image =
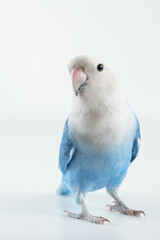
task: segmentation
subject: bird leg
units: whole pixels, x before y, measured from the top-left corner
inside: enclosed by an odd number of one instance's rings
[[[102,217],[99,217],[91,215],[88,211],[85,204],[83,199],[81,197],[80,202],[80,203],[82,210],[82,212],[78,214],[79,213],[73,213],[66,210],[63,211],[65,212],[69,215],[67,216],[72,218],[85,220],[89,222],[100,224],[104,224],[105,220],[106,221],[110,223],[110,221],[109,220]]]
[[[144,212],[140,210],[134,210],[129,208],[121,201],[117,195],[117,193],[111,193],[110,195],[115,199],[114,203],[113,201],[114,205],[107,205],[105,206],[109,207],[110,211],[114,210],[127,215],[139,216],[143,215],[146,216]]]

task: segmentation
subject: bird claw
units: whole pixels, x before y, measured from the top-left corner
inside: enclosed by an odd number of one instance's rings
[[[67,215],[68,217],[69,211],[65,210],[64,210],[62,211],[68,214]]]
[[[146,215],[144,211],[138,210],[130,210],[130,208],[126,214],[129,215],[135,216],[139,216],[144,215],[142,216],[146,217]]]
[[[102,221],[99,223],[104,224],[105,221],[111,224],[110,220],[106,219],[102,217],[101,216]],[[99,218],[99,217],[98,216],[98,218]]]
[[[114,210],[127,215],[136,216],[140,216],[142,215],[146,217],[146,215],[144,211],[139,210],[135,210],[129,209],[124,205],[119,204],[117,201],[114,201],[115,204],[113,205],[106,205],[107,208],[108,206],[110,211]]]
[[[100,224],[104,224],[106,222],[111,223],[109,220],[100,216],[96,217],[98,216],[94,216],[88,213],[81,213],[79,214],[70,212],[66,210],[63,211],[66,212],[68,217],[79,219],[85,220],[90,222]]]
[[[107,207],[108,207],[111,212],[113,210],[113,206],[108,204],[104,206]]]

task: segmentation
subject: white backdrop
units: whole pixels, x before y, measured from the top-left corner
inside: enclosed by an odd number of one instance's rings
[[[84,234],[79,233],[79,237],[85,239],[85,232],[93,233],[92,239],[97,236],[93,229],[99,232],[100,236],[110,236],[110,239],[129,239],[125,232],[126,226],[129,220],[129,232],[133,224],[136,230],[132,236],[140,239],[145,236],[158,236],[158,232],[154,229],[159,218],[160,212],[159,204],[160,196],[159,186],[160,182],[159,140],[160,104],[160,73],[159,68],[160,44],[160,4],[158,0],[136,0],[132,1],[122,0],[77,1],[31,0],[25,1],[0,0],[0,197],[0,221],[2,228],[0,232],[0,239],[26,239],[33,239],[37,238],[50,240],[55,236],[59,239],[76,238],[76,233],[64,234],[65,230],[79,225],[76,220],[66,219],[62,212],[64,208],[72,208],[73,199],[57,197],[54,192],[60,181],[60,173],[58,169],[58,150],[64,123],[70,111],[72,98],[72,88],[67,67],[68,61],[75,56],[81,54],[89,54],[101,56],[107,59],[115,69],[124,86],[129,101],[136,112],[140,121],[142,136],[142,142],[140,154],[129,170],[128,174],[120,190],[121,197],[134,207],[142,208],[148,215],[148,219],[143,223],[136,219],[132,220],[125,216],[116,215],[107,211],[102,211],[104,204],[111,200],[103,190],[87,196],[91,205],[99,203],[96,214],[109,215],[116,222],[117,228],[108,231],[91,224],[81,223],[84,228]],[[124,225],[119,225],[119,220],[123,220]],[[56,223],[60,225],[53,230]],[[142,226],[145,230],[140,234]],[[55,214],[53,210],[60,209]],[[78,212],[78,207],[74,207]]]

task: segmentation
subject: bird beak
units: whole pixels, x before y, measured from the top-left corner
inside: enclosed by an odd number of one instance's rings
[[[87,75],[86,74],[81,68],[76,67],[74,68],[73,69],[71,73],[72,79],[72,83],[74,91],[76,96],[78,96],[78,93],[82,92],[84,89],[85,84],[87,79]]]

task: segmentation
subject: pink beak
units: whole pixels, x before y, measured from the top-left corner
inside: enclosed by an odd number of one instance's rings
[[[74,91],[76,95],[77,97],[78,95],[78,93],[82,91],[83,91],[85,83],[87,79],[87,76],[85,72],[80,68],[75,67],[72,71],[71,76],[72,74],[72,83]]]

